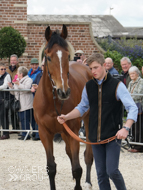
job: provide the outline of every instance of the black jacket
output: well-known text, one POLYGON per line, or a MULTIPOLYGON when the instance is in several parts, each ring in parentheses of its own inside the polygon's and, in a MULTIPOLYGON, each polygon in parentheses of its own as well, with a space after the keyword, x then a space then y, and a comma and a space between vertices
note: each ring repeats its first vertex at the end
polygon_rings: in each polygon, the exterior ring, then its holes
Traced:
MULTIPOLYGON (((10 93, 7 91, 0 91, 0 103, 4 102, 4 99, 8 100, 10 97, 10 93)), ((0 86, 3 85, 4 81, 5 78, 8 73, 6 71, 5 74, 0 77, 0 86)))
POLYGON ((118 85, 120 81, 119 80, 114 78, 108 73, 105 78, 101 85, 97 84, 96 79, 92 79, 86 83, 86 88, 89 101, 90 110, 89 127, 89 141, 94 142, 107 139, 108 138, 114 136, 119 129, 122 125, 122 103, 116 99, 116 92, 118 85))

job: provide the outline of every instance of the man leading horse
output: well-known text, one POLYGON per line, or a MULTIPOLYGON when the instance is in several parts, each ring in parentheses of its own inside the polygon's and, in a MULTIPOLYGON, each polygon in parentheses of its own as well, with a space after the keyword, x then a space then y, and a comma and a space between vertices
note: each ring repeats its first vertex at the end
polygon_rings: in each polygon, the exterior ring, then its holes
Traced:
POLYGON ((118 190, 126 190, 125 182, 118 168, 119 163, 120 149, 121 139, 126 139, 133 122, 136 122, 138 112, 137 107, 134 102, 124 84, 115 78, 111 77, 110 73, 106 72, 105 67, 105 61, 103 55, 97 53, 90 56, 86 61, 90 68, 93 76, 93 78, 87 82, 83 90, 81 102, 72 111, 65 115, 63 114, 57 117, 57 119, 61 125, 62 124, 69 120, 80 117, 90 108, 89 127, 89 140, 92 142, 99 142, 109 138, 116 135, 118 144, 115 140, 105 144, 96 145, 92 145, 92 149, 96 167, 98 178, 98 183, 100 190, 111 190, 109 179, 111 179, 118 190), (127 120, 124 126, 122 128, 122 102, 128 112, 127 120))

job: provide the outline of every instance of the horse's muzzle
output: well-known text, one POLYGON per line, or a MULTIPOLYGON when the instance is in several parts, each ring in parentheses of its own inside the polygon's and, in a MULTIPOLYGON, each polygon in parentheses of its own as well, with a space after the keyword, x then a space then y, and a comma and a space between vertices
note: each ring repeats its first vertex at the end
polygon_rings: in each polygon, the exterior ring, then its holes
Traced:
POLYGON ((64 100, 69 98, 70 92, 70 88, 68 88, 66 92, 64 92, 59 88, 58 90, 57 88, 57 92, 59 99, 60 99, 64 100))

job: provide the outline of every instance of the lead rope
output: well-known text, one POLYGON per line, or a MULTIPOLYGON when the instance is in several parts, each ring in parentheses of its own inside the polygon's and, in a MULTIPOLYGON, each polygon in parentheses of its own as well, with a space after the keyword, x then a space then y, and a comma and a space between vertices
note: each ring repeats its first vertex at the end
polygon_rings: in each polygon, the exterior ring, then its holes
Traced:
POLYGON ((70 135, 71 136, 76 140, 83 143, 91 145, 95 145, 108 143, 116 139, 116 136, 111 137, 102 141, 92 143, 90 142, 85 141, 80 138, 68 127, 66 123, 63 123, 63 125, 65 129, 70 135))
MULTIPOLYGON (((105 144, 110 142, 114 140, 116 141, 116 142, 120 147, 125 149, 126 150, 127 150, 131 147, 127 138, 125 139, 127 142, 127 144, 128 148, 124 147, 127 145, 125 144, 124 146, 118 143, 116 136, 113 136, 107 139, 97 142, 92 143, 92 142, 85 141, 80 138, 68 127, 66 123, 63 123, 63 125, 65 129, 69 134, 71 136, 76 140, 83 143, 90 145, 94 145, 105 144)), ((129 134, 128 136, 130 137, 129 134)))

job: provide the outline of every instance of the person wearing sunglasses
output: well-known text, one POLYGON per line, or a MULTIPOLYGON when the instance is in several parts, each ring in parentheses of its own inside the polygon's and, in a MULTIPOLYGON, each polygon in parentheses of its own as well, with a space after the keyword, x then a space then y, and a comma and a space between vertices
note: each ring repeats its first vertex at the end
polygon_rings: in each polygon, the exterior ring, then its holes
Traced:
POLYGON ((78 62, 79 63, 84 64, 85 56, 83 51, 81 50, 77 50, 75 53, 74 61, 78 62))
MULTIPOLYGON (((6 71, 6 66, 2 63, 0 63, 0 121, 1 124, 3 129, 9 129, 9 124, 8 113, 8 109, 5 109, 4 104, 4 100, 8 100, 9 98, 9 92, 7 91, 1 91, 3 89, 7 89, 8 87, 8 82, 11 82, 11 78, 9 74, 6 71)), ((8 131, 4 131, 2 137, 1 135, 0 140, 9 139, 10 137, 9 138, 9 133, 8 131)))

